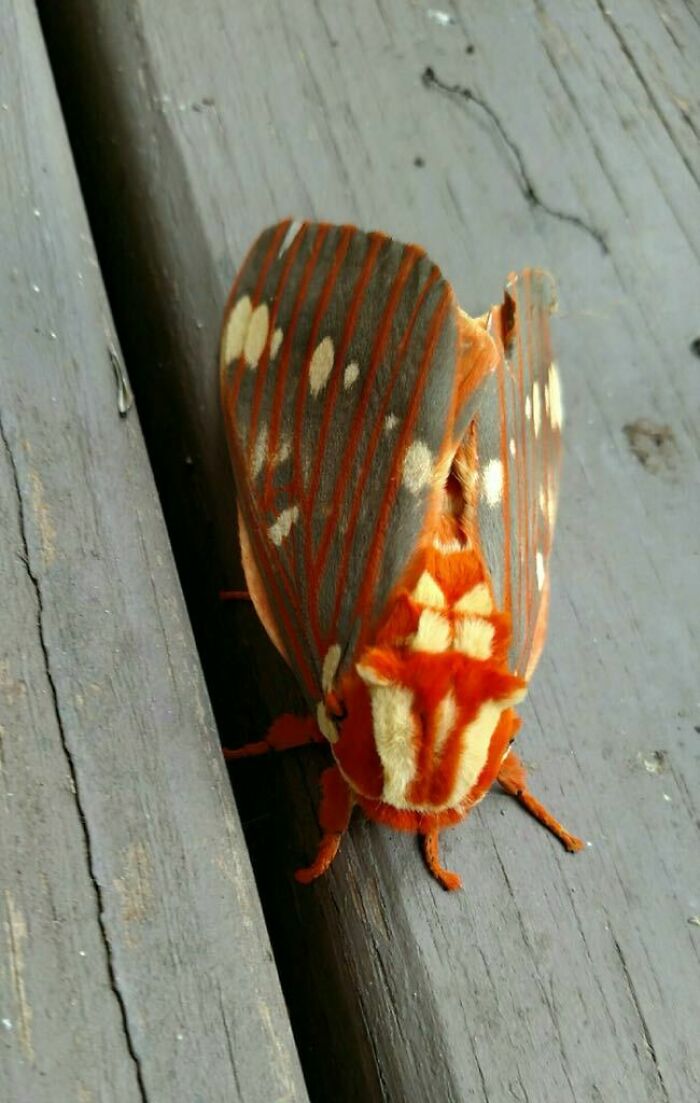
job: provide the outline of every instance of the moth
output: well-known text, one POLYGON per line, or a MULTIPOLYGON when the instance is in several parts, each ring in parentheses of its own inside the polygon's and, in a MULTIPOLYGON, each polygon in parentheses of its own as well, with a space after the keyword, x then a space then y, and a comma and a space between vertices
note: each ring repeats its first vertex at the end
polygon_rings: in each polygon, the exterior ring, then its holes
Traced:
POLYGON ((237 492, 242 563, 251 599, 267 633, 298 679, 309 709, 308 717, 285 715, 274 722, 264 739, 227 753, 232 758, 327 742, 334 763, 321 776, 320 842, 314 862, 295 874, 305 884, 327 871, 356 804, 372 820, 420 835, 428 869, 445 889, 458 889, 461 879, 439 862, 439 831, 462 820, 497 781, 573 852, 584 844, 565 830, 528 790, 524 768, 511 747, 520 722, 514 709, 523 700, 546 635, 550 558, 559 487, 562 417, 561 385, 550 347, 549 316, 554 306, 553 280, 536 268, 509 277, 503 303, 474 319, 460 309, 449 282, 422 248, 350 226, 285 220, 260 234, 238 274, 225 307, 220 348, 221 401, 237 492))

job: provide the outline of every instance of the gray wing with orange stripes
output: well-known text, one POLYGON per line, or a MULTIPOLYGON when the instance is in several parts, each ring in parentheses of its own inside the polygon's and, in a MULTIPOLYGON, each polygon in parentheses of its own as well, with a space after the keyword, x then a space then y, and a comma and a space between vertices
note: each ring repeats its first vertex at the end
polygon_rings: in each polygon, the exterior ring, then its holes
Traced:
POLYGON ((316 702, 356 651, 362 632, 379 617, 421 534, 435 489, 435 463, 453 426, 457 363, 457 308, 451 288, 422 249, 350 227, 284 222, 265 231, 253 246, 232 288, 224 319, 221 346, 221 394, 247 549, 247 562, 254 565, 259 612, 295 671, 310 702, 316 702))

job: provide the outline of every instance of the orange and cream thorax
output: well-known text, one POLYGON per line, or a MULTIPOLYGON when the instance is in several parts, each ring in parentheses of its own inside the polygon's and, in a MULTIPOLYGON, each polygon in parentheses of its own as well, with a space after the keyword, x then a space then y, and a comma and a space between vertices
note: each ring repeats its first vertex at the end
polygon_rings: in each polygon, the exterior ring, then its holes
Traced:
POLYGON ((510 637, 509 620, 495 609, 491 585, 479 556, 465 539, 452 538, 448 525, 440 525, 435 535, 417 557, 406 587, 397 592, 370 646, 364 649, 343 694, 348 713, 332 750, 341 769, 368 815, 405 828, 459 819, 485 794, 495 777, 519 722, 511 708, 525 696, 525 682, 509 673, 506 663, 510 637))

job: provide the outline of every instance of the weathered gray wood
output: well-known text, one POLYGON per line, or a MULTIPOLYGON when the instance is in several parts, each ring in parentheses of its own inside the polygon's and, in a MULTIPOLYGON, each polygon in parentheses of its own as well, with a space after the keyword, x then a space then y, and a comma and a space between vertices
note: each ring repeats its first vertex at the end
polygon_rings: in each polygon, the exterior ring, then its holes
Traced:
POLYGON ((445 841, 445 859, 465 876, 466 892, 448 898, 427 878, 411 840, 357 821, 329 878, 311 889, 294 889, 290 870, 313 851, 316 756, 239 766, 235 780, 312 1098, 395 1100, 694 1102, 700 1077, 697 1025, 700 1010, 698 813, 697 574, 698 364, 689 347, 699 332, 697 86, 694 77, 700 31, 692 6, 642 2, 426 4, 365 0, 356 4, 131 1, 68 0, 42 9, 124 339, 141 368, 136 378, 160 487, 219 714, 236 741, 262 732, 269 716, 295 700, 289 684, 246 610, 215 612, 212 596, 234 541, 231 485, 218 413, 214 362, 219 315, 232 274, 259 227, 288 213, 376 226, 428 246, 473 314, 495 301, 508 270, 536 262, 557 274, 562 306, 557 342, 568 407, 567 459, 555 565, 550 641, 527 708, 521 744, 537 793, 593 844, 583 856, 568 857, 508 799, 495 795, 445 841), (672 430, 658 446, 638 424, 644 418, 672 430))
POLYGON ((0 0, 2 35, 0 77, 0 761, 0 1098, 6 1103, 97 1103, 304 1100, 306 1096, 236 812, 234 808, 136 414, 115 376, 116 341, 34 5, 28 0, 0 0))

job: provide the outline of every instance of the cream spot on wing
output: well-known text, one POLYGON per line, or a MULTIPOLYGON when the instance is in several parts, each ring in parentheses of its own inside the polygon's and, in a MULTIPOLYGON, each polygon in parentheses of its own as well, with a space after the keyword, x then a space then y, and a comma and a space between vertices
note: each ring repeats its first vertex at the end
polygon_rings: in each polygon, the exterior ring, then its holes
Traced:
POLYGON ((544 488, 540 486, 538 497, 539 505, 541 511, 545 516, 547 515, 546 502, 544 488))
POLYGON ((547 381, 544 385, 544 396, 545 414, 549 419, 550 413, 550 408, 549 385, 547 381))
POLYGON ((514 438, 511 438, 509 442, 509 448, 511 456, 515 459, 516 453, 516 443, 514 438))
POLYGON ((270 343, 270 358, 274 359, 276 356, 283 340, 283 330, 278 326, 273 332, 270 343))
POLYGON ((269 310, 267 304, 261 303, 253 310, 244 344, 244 357, 249 367, 256 368, 268 338, 269 324, 269 310))
POLYGON ((273 524, 269 527, 268 532, 270 538, 276 546, 280 546, 289 534, 294 523, 298 520, 299 512, 298 506, 295 505, 282 511, 273 524))
POLYGON ((494 633, 494 627, 490 622, 479 617, 466 616, 455 622, 455 649, 470 657, 482 661, 487 660, 491 656, 494 633))
POLYGON ((288 437, 282 437, 277 450, 273 458, 273 462, 274 466, 279 466, 289 458, 291 450, 290 441, 288 437))
POLYGON ((341 655, 341 647, 337 644, 333 644, 328 650, 324 658, 322 666, 321 683, 324 693, 330 692, 336 675, 341 655))
POLYGON ((531 419, 532 413, 532 407, 531 400, 528 394, 525 399, 525 416, 528 421, 532 420, 531 419))
POLYGON ((433 457, 427 446, 422 442, 417 440, 410 445, 405 454, 403 465, 403 483, 412 493, 416 494, 431 482, 433 475, 433 457))
POLYGON ((538 588, 540 592, 543 588, 545 579, 545 570, 544 561, 542 553, 538 550, 536 553, 536 575, 538 588))
POLYGON ((338 738, 338 732, 323 703, 324 702, 317 703, 316 715, 317 725, 322 733, 331 743, 335 743, 338 738))
POLYGON ((333 368, 334 360, 334 348, 332 339, 327 335, 318 345, 312 355, 309 368, 309 382, 312 395, 317 396, 325 386, 333 368))
POLYGON ((375 686, 370 690, 372 714, 373 736, 383 769, 384 779, 382 799, 395 807, 404 807, 406 802, 406 790, 414 776, 416 760, 415 722, 412 711, 413 694, 409 688, 393 686, 375 686))
POLYGON ((493 604, 490 592, 488 586, 485 582, 480 582, 474 586, 471 590, 464 594, 454 605, 454 612, 464 614, 469 613, 479 615, 489 615, 493 610, 493 604))
POLYGON ((563 424, 563 409, 561 391, 559 376, 556 364, 552 361, 549 370, 550 420, 553 428, 560 429, 563 424))
POLYGON ((356 666, 357 673, 368 686, 387 686, 391 683, 388 678, 379 672, 373 667, 367 664, 359 663, 356 666))
POLYGON ((385 432, 391 432, 398 422, 398 419, 396 415, 391 412, 385 419, 384 424, 384 428, 385 432))
POLYGON ((240 356, 242 352, 252 313, 252 304, 249 296, 245 295, 237 301, 229 317, 224 342, 224 361, 227 365, 240 356))
POLYGON ((260 473, 263 467, 266 458, 268 435, 268 426, 262 425, 259 431, 253 451, 252 457, 251 470, 253 477, 257 477, 260 473))
POLYGON ((441 653, 449 649, 451 644, 452 630, 450 622, 447 618, 431 609, 427 608, 421 612, 417 630, 411 645, 413 650, 434 653, 441 653))
POLYGON ((533 384, 532 392, 533 410, 533 425, 536 438, 539 434, 541 424, 541 401, 539 384, 536 380, 533 384))
POLYGON ((302 225, 301 221, 296 220, 291 222, 284 238, 280 246, 278 253, 278 258, 282 256, 291 245, 300 230, 302 225))
POLYGON ((346 366, 344 374, 344 389, 349 390, 359 377, 359 364, 355 361, 353 361, 346 366))
POLYGON ((482 493, 491 507, 497 506, 501 501, 503 489, 503 465, 501 459, 491 459, 485 466, 482 473, 482 493))
POLYGON ((419 604, 435 608, 444 608, 446 603, 444 593, 428 571, 424 571, 420 577, 416 586, 412 594, 413 599, 419 604))
POLYGON ((440 702, 435 713, 435 732, 433 750, 433 760, 439 760, 448 737, 454 726, 457 713, 457 703, 451 689, 440 702))

